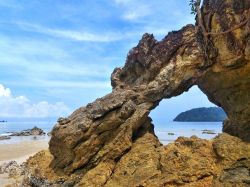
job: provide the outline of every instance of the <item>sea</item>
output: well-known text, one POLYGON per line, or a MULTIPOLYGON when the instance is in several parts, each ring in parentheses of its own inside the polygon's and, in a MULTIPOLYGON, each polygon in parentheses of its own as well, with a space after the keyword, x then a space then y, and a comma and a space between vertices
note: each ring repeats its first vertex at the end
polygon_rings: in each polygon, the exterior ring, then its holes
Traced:
MULTIPOLYGON (((190 137, 194 135, 201 138, 208 139, 213 138, 222 132, 222 122, 175 122, 172 121, 168 122, 161 122, 160 124, 154 125, 155 134, 156 134, 161 142, 165 145, 174 141, 180 136, 190 137), (204 130, 207 131, 211 131, 215 134, 203 134, 204 130)), ((25 121, 20 122, 12 122, 0 123, 0 136, 8 135, 12 132, 18 132, 23 130, 30 129, 36 126, 42 129, 47 133, 51 131, 56 122, 54 121, 29 121, 25 122, 25 121)), ((33 140, 37 141, 42 140, 49 140, 49 136, 45 135, 47 136, 35 137, 35 138, 31 136, 27 137, 12 137, 8 140, 0 140, 0 144, 4 144, 15 143, 22 141, 26 141, 33 140)))
POLYGON ((166 145, 167 144, 175 141, 178 137, 182 136, 186 137, 190 137, 194 135, 200 138, 207 139, 211 139, 218 135, 218 134, 222 133, 222 122, 174 122, 170 121, 172 122, 168 122, 155 125, 154 126, 155 133, 158 137, 162 144, 166 145), (205 131, 209 131, 215 133, 213 134, 207 134, 203 132, 205 131))
POLYGON ((0 136, 5 136, 9 135, 14 132, 21 132, 19 131, 30 129, 36 126, 37 127, 43 129, 46 134, 46 135, 42 136, 12 136, 11 139, 4 140, 0 140, 0 144, 13 144, 18 143, 22 141, 45 141, 45 140, 49 141, 50 137, 47 134, 47 133, 51 131, 53 127, 56 123, 56 121, 17 121, 13 122, 8 122, 0 123, 0 136))

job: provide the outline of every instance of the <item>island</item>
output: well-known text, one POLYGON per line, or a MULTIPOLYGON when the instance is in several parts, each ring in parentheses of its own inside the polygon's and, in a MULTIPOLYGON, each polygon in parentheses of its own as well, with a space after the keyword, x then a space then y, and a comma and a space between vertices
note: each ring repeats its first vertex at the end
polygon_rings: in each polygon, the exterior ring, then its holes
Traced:
POLYGON ((213 107, 205 108, 207 107, 204 107, 200 108, 195 108, 181 113, 176 116, 173 121, 184 122, 219 122, 224 120, 227 116, 223 109, 219 107, 213 107))
POLYGON ((0 123, 6 123, 8 121, 4 120, 0 120, 0 123))

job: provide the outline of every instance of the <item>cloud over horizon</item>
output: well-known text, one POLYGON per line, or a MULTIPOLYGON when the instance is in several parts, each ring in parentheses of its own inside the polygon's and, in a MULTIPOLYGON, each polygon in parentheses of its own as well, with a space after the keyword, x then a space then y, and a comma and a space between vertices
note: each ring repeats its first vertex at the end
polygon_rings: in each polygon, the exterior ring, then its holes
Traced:
POLYGON ((57 102, 53 104, 51 104, 46 101, 41 101, 37 103, 33 103, 25 96, 13 96, 10 89, 9 88, 5 88, 1 83, 0 86, 0 117, 4 117, 23 118, 31 118, 29 117, 36 118, 58 117, 68 115, 70 111, 69 107, 67 106, 62 102, 57 102))
MULTIPOLYGON (((41 1, 19 0, 0 1, 0 85, 0 108, 0 115, 18 116, 39 116, 58 115, 62 113, 67 113, 68 108, 75 109, 93 101, 111 92, 110 76, 114 68, 123 66, 125 62, 128 51, 138 43, 144 33, 152 33, 158 41, 164 38, 168 32, 179 29, 189 23, 194 23, 194 16, 190 14, 189 0, 183 1, 170 0, 166 1, 160 0, 149 1, 145 0, 94 0, 88 1, 84 0, 76 1, 55 1, 45 0, 41 1)), ((189 101, 198 102, 188 94, 188 101, 181 98, 180 103, 182 108, 189 101)), ((196 97, 200 96, 201 92, 192 92, 196 97)), ((205 101, 205 97, 200 97, 201 101, 205 101)), ((159 109, 167 108, 168 104, 159 109)))

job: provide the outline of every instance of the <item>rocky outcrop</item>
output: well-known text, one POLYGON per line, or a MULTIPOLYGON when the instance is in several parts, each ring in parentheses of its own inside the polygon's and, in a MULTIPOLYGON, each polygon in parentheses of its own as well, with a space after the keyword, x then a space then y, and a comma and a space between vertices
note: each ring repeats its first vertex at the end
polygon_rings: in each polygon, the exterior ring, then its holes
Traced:
POLYGON ((16 161, 11 161, 7 163, 2 163, 4 164, 0 165, 0 174, 2 174, 6 173, 10 176, 9 177, 15 178, 17 176, 21 176, 21 174, 23 171, 22 167, 19 165, 18 165, 16 161))
POLYGON ((14 132, 9 136, 31 136, 44 135, 46 134, 43 130, 35 126, 36 127, 34 127, 31 129, 24 130, 19 132, 14 132))
POLYGON ((209 186, 214 187, 229 186, 240 186, 244 187, 250 185, 250 144, 243 141, 236 137, 231 136, 227 134, 222 134, 211 141, 200 139, 194 136, 190 138, 180 137, 173 143, 166 146, 161 146, 155 136, 146 131, 142 136, 138 137, 128 152, 119 160, 115 164, 111 162, 101 162, 96 167, 91 169, 84 175, 82 171, 78 171, 72 175, 59 175, 48 165, 54 158, 48 151, 42 151, 29 159, 26 166, 30 170, 25 174, 26 177, 21 186, 73 186, 94 187, 98 186, 115 187, 148 186, 146 187, 179 186, 192 187, 209 186))
POLYGON ((33 186, 40 184, 59 186, 140 186, 210 186, 233 185, 246 186, 249 182, 249 168, 250 149, 249 144, 242 141, 250 141, 249 117, 250 111, 249 103, 250 79, 250 24, 249 20, 250 4, 248 0, 227 0, 223 1, 211 0, 205 0, 202 9, 202 24, 199 18, 196 25, 187 25, 179 31, 170 32, 162 41, 156 41, 152 35, 144 34, 138 45, 130 51, 124 67, 115 69, 111 77, 113 92, 83 107, 79 108, 67 118, 60 118, 53 129, 49 147, 50 152, 40 152, 28 161, 27 165, 30 170, 30 175, 25 180, 25 184, 33 186), (162 146, 154 133, 153 126, 148 115, 151 110, 155 108, 162 99, 176 96, 186 91, 193 85, 198 85, 211 101, 222 107, 229 117, 224 124, 223 130, 228 133, 237 137, 224 134, 211 141, 202 140, 195 137, 189 138, 180 138, 173 144, 162 146))
POLYGON ((11 139, 11 136, 41 136, 46 134, 43 130, 35 126, 36 127, 34 127, 31 129, 24 130, 19 132, 13 132, 9 135, 5 136, 0 136, 0 140, 4 140, 11 139))
MULTIPOLYGON (((210 20, 210 32, 218 32, 218 30, 227 30, 231 28, 237 28, 240 24, 238 23, 245 23, 243 26, 228 33, 221 35, 213 35, 210 39, 216 47, 219 55, 216 58, 216 63, 199 79, 198 84, 201 89, 208 97, 211 101, 222 107, 228 116, 228 120, 224 121, 223 131, 235 136, 237 136, 247 141, 250 141, 250 109, 249 105, 250 81, 250 63, 249 65, 250 57, 250 15, 249 11, 250 7, 250 3, 248 0, 232 1, 228 0, 222 3, 214 0, 214 6, 210 5, 205 6, 204 13, 205 20, 210 20), (211 19, 211 12, 210 7, 215 7, 214 13, 211 19), (227 14, 228 10, 233 10, 233 14, 227 14)), ((204 3, 208 3, 208 1, 204 3)))
POLYGON ((4 140, 11 139, 11 137, 9 136, 0 136, 0 140, 4 140))

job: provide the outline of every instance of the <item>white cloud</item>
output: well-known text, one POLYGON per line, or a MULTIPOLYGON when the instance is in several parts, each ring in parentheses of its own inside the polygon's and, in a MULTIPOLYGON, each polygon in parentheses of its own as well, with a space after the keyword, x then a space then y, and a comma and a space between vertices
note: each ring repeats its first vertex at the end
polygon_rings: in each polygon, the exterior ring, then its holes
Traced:
POLYGON ((122 17, 123 17, 123 19, 132 21, 135 20, 136 20, 143 17, 147 15, 147 12, 139 12, 135 10, 131 10, 133 11, 129 11, 125 13, 122 17))
POLYGON ((134 0, 113 0, 116 2, 114 3, 121 4, 125 4, 125 5, 133 1, 134 0))
POLYGON ((102 89, 111 89, 111 86, 110 81, 87 81, 83 82, 75 81, 55 81, 43 80, 45 81, 40 81, 39 84, 43 86, 43 85, 48 87, 59 88, 80 88, 89 89, 93 88, 102 89))
POLYGON ((137 2, 135 3, 134 3, 128 6, 126 6, 125 10, 122 16, 123 19, 130 21, 142 21, 144 20, 140 20, 151 14, 151 11, 149 6, 145 4, 141 4, 137 2))
POLYGON ((144 2, 140 1, 126 0, 114 0, 115 3, 122 9, 122 13, 121 18, 128 21, 141 21, 140 19, 145 17, 151 14, 150 6, 144 2))
POLYGON ((108 42, 120 40, 123 38, 121 34, 117 33, 111 33, 113 32, 108 33, 104 33, 98 34, 94 32, 88 32, 83 30, 81 31, 70 30, 60 29, 54 29, 35 24, 28 23, 22 22, 17 22, 19 23, 14 23, 23 29, 24 30, 40 33, 48 35, 55 37, 58 37, 67 39, 75 41, 79 41, 96 42, 108 42))
POLYGON ((0 97, 9 97, 11 94, 11 92, 9 88, 5 88, 4 86, 0 84, 0 97))
POLYGON ((1 83, 0 86, 0 116, 3 117, 37 117, 41 118, 48 117, 55 117, 64 116, 69 114, 70 110, 63 102, 56 102, 55 104, 51 104, 46 101, 42 101, 37 103, 32 103, 27 97, 23 96, 18 96, 16 97, 11 94, 11 90, 9 88, 5 88, 1 83))
POLYGON ((115 56, 99 57, 99 51, 90 45, 84 45, 84 47, 81 47, 82 53, 87 54, 94 51, 96 56, 91 56, 91 58, 85 55, 83 59, 74 58, 79 54, 74 54, 73 48, 67 47, 71 49, 66 49, 61 43, 57 43, 54 41, 45 41, 47 42, 31 39, 13 39, 0 34, 0 65, 8 65, 16 71, 19 69, 21 74, 29 76, 27 77, 33 76, 33 78, 40 76, 42 78, 52 75, 76 76, 87 77, 92 77, 105 78, 109 77, 113 70, 112 62, 116 62, 121 59, 115 56))
MULTIPOLYGON (((92 88, 99 89, 111 89, 109 78, 114 68, 112 62, 116 62, 120 59, 112 56, 110 57, 98 57, 98 54, 90 59, 87 57, 81 61, 72 57, 74 55, 70 50, 66 51, 64 48, 53 42, 48 42, 44 43, 40 41, 30 40, 29 41, 23 40, 12 40, 0 34, 0 67, 8 67, 8 69, 13 69, 9 72, 9 79, 3 82, 6 84, 13 87, 38 87, 47 90, 54 88, 88 89, 92 88), (16 80, 15 75, 20 78, 16 80)), ((3 88, 0 87, 0 94, 3 93, 3 88)))

